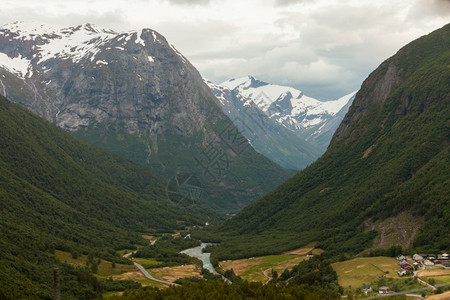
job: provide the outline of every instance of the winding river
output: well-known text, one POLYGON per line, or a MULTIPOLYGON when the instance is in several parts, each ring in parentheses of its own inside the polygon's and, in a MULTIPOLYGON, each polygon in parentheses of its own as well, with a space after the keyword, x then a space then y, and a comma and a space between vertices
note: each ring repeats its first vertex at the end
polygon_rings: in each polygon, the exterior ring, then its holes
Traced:
POLYGON ((180 252, 185 254, 191 257, 194 257, 201 260, 203 264, 203 268, 206 269, 212 273, 212 274, 219 275, 219 274, 214 268, 210 260, 210 257, 211 253, 203 253, 202 250, 210 243, 201 243, 201 245, 196 247, 187 249, 180 252))

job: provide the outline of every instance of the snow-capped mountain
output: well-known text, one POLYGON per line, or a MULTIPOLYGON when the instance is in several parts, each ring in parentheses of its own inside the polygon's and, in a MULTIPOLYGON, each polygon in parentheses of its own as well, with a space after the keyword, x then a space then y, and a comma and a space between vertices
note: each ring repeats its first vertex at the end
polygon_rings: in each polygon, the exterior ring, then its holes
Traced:
POLYGON ((318 158, 322 152, 318 147, 305 140, 294 132, 288 129, 267 115, 253 102, 241 94, 224 86, 215 84, 210 81, 205 80, 222 105, 222 109, 234 123, 241 132, 251 143, 256 150, 286 168, 300 170, 306 167, 318 158))
MULTIPOLYGON (((144 29, 141 31, 132 31, 124 33, 118 33, 111 30, 101 28, 93 24, 86 23, 75 27, 62 28, 52 25, 33 22, 14 22, 0 27, 0 37, 10 42, 3 45, 0 55, 0 65, 19 76, 23 78, 28 78, 32 77, 34 72, 45 71, 47 70, 45 63, 52 59, 70 59, 73 63, 77 63, 84 59, 88 59, 98 65, 106 64, 108 63, 95 56, 104 50, 112 50, 110 43, 117 42, 122 43, 115 43, 114 49, 121 51, 128 51, 124 46, 129 43, 139 44, 145 47, 145 42, 141 37, 142 33, 151 33, 154 42, 158 41, 158 33, 149 29, 144 29), (27 44, 33 43, 33 47, 27 51, 26 47, 21 47, 24 43, 27 44)), ((184 60, 186 59, 174 48, 170 45, 179 56, 184 60)), ((154 62, 153 56, 148 56, 149 62, 154 62)))
POLYGON ((17 22, 0 27, 0 93, 12 101, 27 107, 38 115, 95 145, 122 155, 146 165, 166 178, 173 178, 180 172, 194 174, 208 191, 200 201, 213 208, 228 212, 234 211, 260 197, 292 174, 254 151, 223 112, 218 101, 193 65, 160 34, 150 29, 118 33, 89 24, 65 28, 31 22, 17 22), (223 129, 224 125, 239 141, 239 148, 232 148, 237 152, 245 150, 246 156, 240 156, 231 150, 232 145, 223 129), (209 161, 207 155, 211 149, 217 152, 216 161, 209 161), (251 168, 256 163, 260 168, 251 168), (240 178, 251 178, 247 182, 240 178), (225 162, 225 166, 218 164, 225 162))
POLYGON ((220 101, 224 109, 225 113, 229 113, 230 107, 240 103, 245 107, 253 106, 258 108, 269 118, 293 132, 298 136, 314 145, 318 146, 322 153, 326 150, 334 132, 343 118, 355 96, 356 92, 351 93, 333 101, 320 101, 311 97, 304 95, 301 91, 291 87, 271 84, 258 80, 251 76, 247 76, 241 78, 228 80, 218 85, 209 84, 216 96, 220 101))

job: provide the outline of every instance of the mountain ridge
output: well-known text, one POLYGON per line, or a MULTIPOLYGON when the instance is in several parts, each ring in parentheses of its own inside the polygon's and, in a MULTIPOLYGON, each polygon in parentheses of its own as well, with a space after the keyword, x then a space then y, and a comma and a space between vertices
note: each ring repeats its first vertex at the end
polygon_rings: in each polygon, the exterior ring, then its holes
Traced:
POLYGON ((116 33, 87 24, 63 29, 49 29, 44 33, 37 31, 32 37, 33 29, 20 31, 21 26, 34 27, 18 23, 0 28, 0 65, 10 63, 5 57, 20 61, 25 57, 29 62, 26 72, 0 66, 0 88, 10 99, 94 145, 132 159, 150 168, 169 180, 181 174, 192 174, 201 182, 203 193, 194 201, 224 212, 235 212, 295 173, 282 168, 254 151, 222 111, 216 98, 203 81, 198 71, 160 34, 150 29, 125 33, 116 33))
POLYGON ((347 111, 355 93, 351 93, 336 100, 323 102, 305 95, 299 90, 289 87, 266 83, 251 76, 228 80, 220 84, 215 84, 209 81, 205 81, 219 100, 223 110, 248 139, 252 140, 252 135, 256 135, 262 139, 253 143, 255 149, 284 167, 300 170, 312 163, 325 152, 335 130, 347 111))
POLYGON ((317 246, 325 250, 330 254, 356 254, 367 250, 379 234, 366 225, 406 213, 412 218, 416 216, 424 220, 411 245, 400 246, 418 251, 447 251, 450 204, 448 200, 450 181, 448 174, 449 164, 449 130, 450 71, 448 64, 450 53, 450 24, 408 44, 380 65, 364 82, 347 114, 336 133, 326 153, 314 163, 259 200, 251 204, 234 217, 215 229, 213 237, 207 232, 199 232, 199 236, 222 242, 213 255, 221 259, 228 259, 278 253, 304 245, 310 242, 318 242, 317 246))

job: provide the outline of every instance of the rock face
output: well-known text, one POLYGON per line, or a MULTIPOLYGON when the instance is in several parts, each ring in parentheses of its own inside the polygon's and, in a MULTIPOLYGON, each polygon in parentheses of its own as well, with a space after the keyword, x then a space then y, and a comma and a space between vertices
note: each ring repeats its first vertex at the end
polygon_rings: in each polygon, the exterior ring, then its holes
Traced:
POLYGON ((192 173, 200 178, 205 189, 201 201, 212 207, 226 211, 235 210, 262 195, 292 174, 272 163, 251 149, 246 148, 248 158, 229 150, 220 135, 231 121, 222 113, 217 100, 194 67, 160 34, 150 29, 124 33, 118 33, 89 24, 66 28, 61 28, 33 23, 14 23, 0 27, 0 93, 12 100, 23 105, 44 118, 98 146, 123 155, 147 165, 167 178, 171 178, 180 172, 192 173), (226 165, 228 174, 221 170, 219 179, 212 176, 196 163, 195 159, 207 146, 214 146, 231 156, 226 165), (263 168, 254 172, 252 159, 256 159, 263 168), (239 162, 230 168, 230 160, 239 162), (244 174, 251 179, 246 181, 241 178, 244 174), (246 166, 247 170, 241 171, 240 166, 246 166))
MULTIPOLYGON (((161 120, 167 120, 170 113, 173 126, 184 132, 191 134, 201 129, 205 120, 200 112, 202 96, 215 99, 199 79, 199 75, 195 68, 158 33, 149 29, 121 34, 99 28, 90 24, 64 29, 57 29, 46 26, 33 29, 33 24, 16 23, 2 28, 0 36, 0 51, 14 61, 20 60, 29 65, 22 70, 16 69, 15 73, 23 79, 30 90, 25 92, 33 96, 24 98, 19 101, 35 112, 65 129, 75 131, 86 127, 93 122, 105 123, 120 119, 127 131, 134 133, 144 129, 157 134, 163 129, 161 120), (171 114, 169 101, 178 94, 184 101, 178 103, 178 110, 171 114), (200 118, 188 123, 185 117, 191 114, 200 118)), ((3 81, 6 96, 14 96, 14 91, 10 91, 14 86, 6 77, 3 81)))
POLYGON ((263 139, 256 140, 252 144, 257 150, 286 168, 302 169, 314 161, 324 153, 327 148, 333 134, 348 110, 354 98, 355 92, 349 94, 337 100, 324 102, 307 96, 300 91, 291 87, 275 85, 258 80, 251 76, 229 80, 219 85, 206 81, 221 103, 223 111, 233 120, 238 120, 235 124, 250 141, 251 135, 263 128, 263 139), (242 129, 241 119, 247 119, 245 124, 250 130, 246 131, 242 129))

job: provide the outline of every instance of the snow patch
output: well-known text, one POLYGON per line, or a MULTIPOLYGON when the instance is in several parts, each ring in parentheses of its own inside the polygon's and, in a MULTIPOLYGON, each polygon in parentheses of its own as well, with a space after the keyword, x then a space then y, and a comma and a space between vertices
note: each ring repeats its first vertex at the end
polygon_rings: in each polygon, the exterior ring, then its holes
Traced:
POLYGON ((23 78, 27 75, 28 71, 31 67, 31 61, 25 58, 24 59, 21 55, 17 56, 19 57, 11 58, 7 55, 3 53, 0 53, 0 66, 1 66, 7 69, 11 72, 23 78))
POLYGON ((144 47, 146 46, 145 43, 145 42, 141 37, 143 31, 142 30, 140 35, 139 32, 136 32, 136 38, 135 42, 136 44, 140 44, 144 47))

